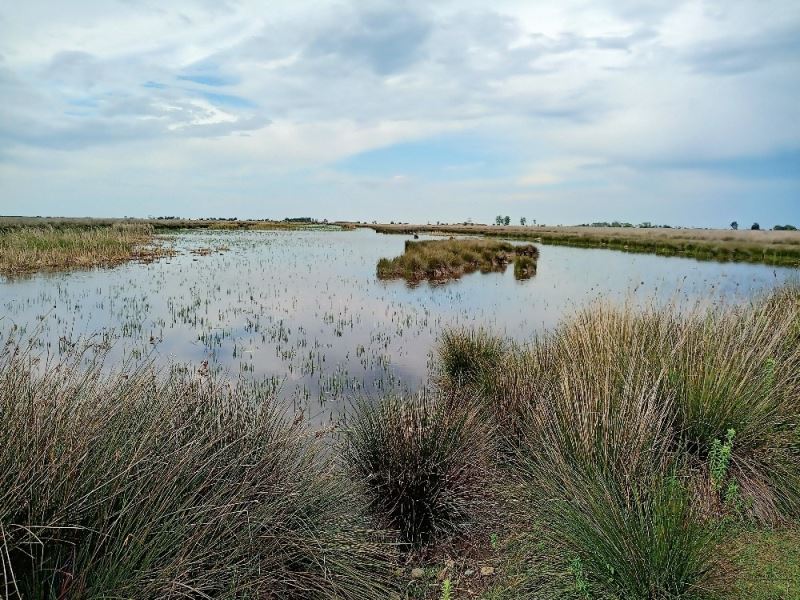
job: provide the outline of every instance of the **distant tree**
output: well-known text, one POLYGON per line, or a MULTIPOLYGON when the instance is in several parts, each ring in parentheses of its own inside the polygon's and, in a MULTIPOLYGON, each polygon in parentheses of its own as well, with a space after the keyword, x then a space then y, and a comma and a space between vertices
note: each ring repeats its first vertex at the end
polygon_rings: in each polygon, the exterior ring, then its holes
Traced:
POLYGON ((504 221, 503 216, 501 215, 497 215, 495 221, 497 226, 503 225, 504 221))
POLYGON ((756 222, 751 226, 751 230, 760 230, 760 226, 759 223, 756 222))
POLYGON ((525 217, 521 217, 520 220, 520 225, 524 227, 526 224, 527 220, 525 217))
POLYGON ((738 230, 738 222, 736 221, 732 221, 734 222, 731 222, 730 226, 732 230, 738 230))
POLYGON ((510 225, 511 220, 510 217, 511 216, 506 215, 503 220, 503 224, 506 226, 510 225))
POLYGON ((796 231, 797 229, 798 228, 791 224, 788 224, 784 225, 776 225, 773 229, 777 231, 796 231))

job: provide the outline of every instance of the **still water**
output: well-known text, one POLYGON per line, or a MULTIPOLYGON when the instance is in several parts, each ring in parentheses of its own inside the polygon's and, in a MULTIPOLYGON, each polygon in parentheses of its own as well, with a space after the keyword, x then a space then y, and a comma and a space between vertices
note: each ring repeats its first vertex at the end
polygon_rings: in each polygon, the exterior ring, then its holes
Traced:
POLYGON ((332 416, 345 397, 386 393, 387 389, 412 390, 426 384, 437 336, 447 326, 480 326, 523 342, 555 326, 564 316, 597 299, 614 302, 738 302, 797 277, 797 270, 759 265, 706 262, 603 250, 541 246, 537 274, 531 280, 515 281, 512 267, 504 273, 472 274, 447 284, 408 286, 402 281, 380 282, 375 275, 377 259, 401 254, 407 236, 377 234, 370 230, 320 231, 186 232, 169 237, 179 255, 149 264, 128 264, 109 269, 37 275, 22 279, 0 279, 0 336, 37 340, 40 351, 56 356, 72 345, 90 339, 110 349, 109 362, 150 359, 161 365, 181 364, 194 370, 208 360, 209 368, 230 377, 244 376, 264 382, 280 395, 318 415, 332 416), (214 250, 205 256, 191 253, 203 248, 214 250))

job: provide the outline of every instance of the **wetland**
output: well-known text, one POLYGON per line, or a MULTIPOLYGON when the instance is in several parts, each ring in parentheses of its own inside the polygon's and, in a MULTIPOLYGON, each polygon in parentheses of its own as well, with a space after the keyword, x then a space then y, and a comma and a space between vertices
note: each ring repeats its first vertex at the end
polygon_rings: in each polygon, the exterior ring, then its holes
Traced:
MULTIPOLYGON (((381 235, 369 230, 200 230, 178 230, 158 235, 158 244, 169 254, 156 261, 128 262, 111 267, 25 274, 0 279, 0 328, 6 338, 29 339, 41 350, 54 355, 88 342, 94 352, 105 352, 110 363, 151 360, 193 371, 205 363, 212 372, 256 380, 316 418, 327 420, 337 413, 344 397, 421 389, 427 383, 433 349, 440 332, 451 327, 479 326, 522 343, 554 328, 567 314, 598 299, 619 304, 738 302, 792 280, 795 269, 751 264, 703 262, 679 258, 554 246, 542 246, 534 276, 520 278, 514 269, 490 269, 447 281, 387 280, 375 275, 385 257, 400 256, 409 248, 453 244, 437 236, 381 235)), ((483 248, 491 244, 512 248, 508 242, 469 240, 455 242, 483 248)), ((517 243, 527 258, 537 247, 517 243)))
POLYGON ((8 270, 0 281, 0 468, 5 556, 0 559, 15 591, 8 597, 182 597, 189 587, 208 597, 421 599, 448 598, 748 598, 755 589, 796 594, 797 563, 783 557, 798 550, 796 521, 800 512, 797 416, 800 412, 800 304, 795 269, 463 236, 383 234, 361 227, 222 223, 195 229, 155 228, 147 223, 12 231, 14 245, 33 268, 8 270))

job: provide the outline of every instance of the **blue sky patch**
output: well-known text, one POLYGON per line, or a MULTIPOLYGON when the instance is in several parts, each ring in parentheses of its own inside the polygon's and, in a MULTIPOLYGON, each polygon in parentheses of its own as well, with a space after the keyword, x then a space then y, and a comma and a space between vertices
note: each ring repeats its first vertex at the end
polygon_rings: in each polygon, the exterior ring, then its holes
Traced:
POLYGON ((467 134, 456 134, 400 143, 360 153, 339 161, 334 165, 337 169, 354 174, 380 177, 407 176, 433 180, 481 179, 506 177, 513 174, 508 156, 489 140, 477 135, 467 134))
POLYGON ((215 105, 233 108, 254 108, 257 106, 254 103, 247 99, 239 96, 207 92, 200 92, 200 95, 215 105))
POLYGON ((215 87, 219 87, 231 85, 238 83, 238 79, 214 74, 195 74, 191 75, 183 75, 177 76, 178 80, 191 82, 207 86, 215 87))

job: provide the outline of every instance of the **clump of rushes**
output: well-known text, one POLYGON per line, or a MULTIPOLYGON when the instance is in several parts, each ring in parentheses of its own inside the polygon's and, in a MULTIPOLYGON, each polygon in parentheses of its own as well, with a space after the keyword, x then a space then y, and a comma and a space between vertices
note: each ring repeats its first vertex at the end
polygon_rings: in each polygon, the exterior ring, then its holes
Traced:
POLYGON ((472 405, 480 409, 485 420, 491 423, 499 435, 493 436, 498 449, 503 452, 513 449, 526 428, 525 415, 529 404, 535 403, 551 382, 556 367, 552 353, 542 344, 520 346, 494 335, 484 329, 452 328, 442 331, 437 348, 437 361, 436 382, 441 392, 458 397, 468 396, 472 405))
POLYGON ((440 378, 447 387, 463 385, 480 388, 490 384, 502 369, 504 361, 508 354, 508 345, 503 339, 483 329, 447 329, 442 334, 437 349, 440 378))
POLYGON ((503 369, 455 368, 459 364, 480 365, 480 360, 469 360, 467 351, 457 352, 471 336, 465 330, 447 333, 440 348, 440 365, 449 387, 469 385, 496 418, 507 438, 520 428, 516 414, 560 386, 560 372, 573 373, 578 380, 588 372, 611 388, 620 385, 605 378, 619 367, 645 369, 668 414, 667 426, 673 445, 670 451, 680 454, 691 476, 690 488, 709 515, 725 511, 728 483, 738 496, 737 510, 749 518, 772 523, 794 519, 800 515, 800 354, 800 289, 790 286, 748 305, 721 309, 637 309, 599 305, 580 312, 551 335, 538 340, 526 348, 508 348, 502 360, 503 369), (709 472, 712 448, 717 440, 724 441, 731 430, 736 431, 728 462, 725 491, 715 490, 709 472), (467 371, 468 377, 446 376, 467 371))
POLYGON ((465 532, 482 521, 490 505, 490 473, 487 461, 487 431, 476 411, 460 409, 451 403, 424 394, 408 399, 390 397, 377 403, 363 402, 355 406, 344 435, 343 459, 355 480, 363 482, 374 515, 382 526, 398 531, 401 540, 413 549, 444 540, 465 532))
POLYGON ((9 347, 0 358, 0 558, 7 598, 209 598, 387 598, 390 594, 392 553, 386 539, 367 528, 367 516, 352 486, 333 469, 315 438, 299 424, 285 422, 279 410, 253 386, 222 387, 205 377, 189 380, 173 375, 162 376, 145 367, 123 375, 104 375, 97 365, 82 369, 79 354, 60 364, 40 365, 24 351, 9 347))
MULTIPOLYGON (((686 321, 680 333, 681 340, 673 352, 666 355, 664 370, 668 373, 667 381, 675 396, 674 428, 678 432, 682 446, 698 465, 707 465, 716 440, 725 440, 731 430, 736 432, 729 459, 728 478, 738 488, 748 513, 759 520, 773 521, 800 516, 800 446, 797 441, 797 424, 800 419, 800 346, 797 342, 797 324, 800 319, 800 291, 796 288, 787 288, 751 305, 722 313, 701 315, 686 321)), ((712 485, 707 491, 715 492, 712 485)))
POLYGON ((521 280, 528 279, 536 274, 537 264, 536 259, 530 256, 522 255, 516 257, 514 264, 514 275, 516 279, 521 280))
POLYGON ((594 596, 644 599, 701 597, 713 577, 712 545, 715 540, 715 529, 702 524, 682 476, 683 472, 672 453, 669 398, 661 395, 658 377, 652 373, 646 360, 617 360, 616 333, 624 333, 630 354, 641 357, 647 352, 647 337, 634 335, 635 325, 627 333, 618 329, 627 319, 616 312, 599 310, 593 313, 594 320, 578 321, 556 333, 548 348, 557 358, 557 375, 539 400, 530 404, 526 434, 520 444, 517 465, 531 512, 539 517, 544 537, 562 555, 577 557, 585 569, 586 584, 594 596))
POLYGON ((13 228, 0 231, 0 273, 8 275, 22 274, 42 270, 64 269, 114 265, 131 260, 149 261, 170 253, 170 249, 154 245, 154 228, 150 225, 116 223, 108 226, 90 227, 54 227, 50 226, 13 228))
POLYGON ((417 282, 425 279, 441 281, 457 278, 464 274, 480 270, 484 272, 503 271, 509 263, 520 261, 519 269, 515 268, 515 274, 522 278, 527 278, 535 274, 538 249, 532 245, 516 245, 502 241, 478 239, 450 239, 426 241, 406 241, 404 254, 392 259, 383 258, 378 261, 377 276, 382 279, 403 278, 410 282, 417 282))

